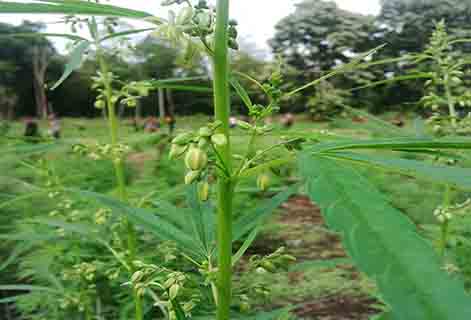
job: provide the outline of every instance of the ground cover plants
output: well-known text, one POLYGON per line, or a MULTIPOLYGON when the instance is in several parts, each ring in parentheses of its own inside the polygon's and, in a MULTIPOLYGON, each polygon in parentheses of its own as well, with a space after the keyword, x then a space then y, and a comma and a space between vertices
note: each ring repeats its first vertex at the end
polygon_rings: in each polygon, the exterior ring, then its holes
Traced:
MULTIPOLYGON (((266 82, 260 83, 249 74, 231 72, 230 49, 237 50, 237 22, 230 19, 229 0, 218 0, 214 8, 203 1, 165 1, 164 5, 177 5, 166 20, 144 12, 87 1, 44 0, 31 3, 1 2, 0 13, 54 13, 83 16, 87 18, 69 18, 71 22, 87 24, 91 40, 77 35, 49 34, 74 39, 76 43, 64 75, 57 85, 78 67, 87 49, 93 45, 100 56, 104 40, 149 30, 187 48, 189 55, 199 52, 207 55, 211 62, 212 88, 186 84, 192 79, 152 80, 122 84, 109 70, 106 61, 100 61, 101 70, 94 79, 94 88, 100 92, 95 107, 106 108, 110 142, 96 145, 74 144, 69 147, 77 154, 113 164, 117 191, 116 196, 65 186, 55 172, 53 161, 41 160, 29 164, 42 178, 41 188, 56 202, 49 215, 52 219, 39 219, 41 225, 35 232, 50 241, 56 239, 48 227, 58 228, 59 236, 66 232, 80 236, 60 248, 64 252, 81 246, 85 238, 95 244, 80 254, 93 258, 107 251, 106 261, 86 262, 65 261, 71 267, 67 270, 54 270, 63 274, 60 280, 43 267, 43 280, 47 279, 53 286, 20 284, 0 286, 1 290, 36 292, 36 301, 26 295, 23 304, 34 319, 70 317, 80 319, 103 319, 107 311, 102 297, 111 292, 117 296, 119 314, 111 313, 111 317, 146 319, 156 313, 163 319, 197 319, 206 318, 224 320, 244 317, 240 312, 249 310, 251 298, 271 293, 254 282, 233 282, 233 272, 255 240, 263 221, 280 205, 301 189, 319 206, 329 227, 340 234, 345 248, 357 267, 376 283, 385 313, 375 319, 470 319, 471 308, 462 282, 443 271, 443 261, 426 240, 418 235, 415 225, 380 192, 363 173, 363 168, 376 169, 426 180, 442 187, 445 195, 454 190, 471 189, 471 179, 466 168, 436 164, 435 157, 453 157, 454 151, 471 149, 471 140, 452 136, 442 138, 410 136, 406 131, 395 131, 385 125, 389 137, 380 139, 359 139, 321 133, 291 134, 259 149, 258 142, 273 133, 274 128, 265 124, 264 119, 276 113, 280 103, 333 76, 385 62, 366 62, 365 58, 373 56, 382 46, 359 55, 321 78, 290 91, 283 91, 283 67, 276 67, 266 82), (169 155, 171 159, 181 159, 184 165, 185 205, 178 205, 148 193, 129 198, 124 158, 130 147, 119 136, 119 125, 115 112, 117 102, 132 106, 151 90, 166 86, 186 90, 207 91, 214 96, 214 118, 201 126, 172 137, 169 155), (238 190, 248 179, 264 192, 269 190, 273 172, 288 165, 297 166, 302 182, 283 187, 281 192, 250 210, 237 211, 238 190), (231 91, 238 95, 248 110, 250 122, 239 121, 235 124, 243 135, 243 151, 234 145, 229 123, 231 91), (150 28, 100 35, 100 28, 110 23, 109 18, 130 18, 149 22, 150 28), (255 104, 239 82, 240 78, 253 82, 268 99, 265 105, 255 104), (42 295, 59 303, 47 313, 41 313, 42 295), (159 243, 152 256, 141 255, 140 248, 159 243), (65 296, 61 280, 74 284, 74 294, 65 296), (93 231, 77 217, 82 214, 96 226, 93 231), (62 208, 68 215, 57 220, 62 208)), ((276 272, 285 268, 294 260, 282 247, 269 254, 249 256, 245 266, 251 272, 276 272)), ((282 311, 255 315, 254 319, 273 319, 290 316, 282 311)), ((23 266, 34 267, 35 258, 24 260, 23 266)), ((453 108, 448 104, 452 126, 456 119, 453 108)), ((7 298, 2 302, 21 301, 22 295, 7 298)), ((33 148, 55 147, 55 142, 33 148)), ((448 210, 437 214, 447 219, 448 210)), ((6 150, 19 153, 14 147, 6 150)))

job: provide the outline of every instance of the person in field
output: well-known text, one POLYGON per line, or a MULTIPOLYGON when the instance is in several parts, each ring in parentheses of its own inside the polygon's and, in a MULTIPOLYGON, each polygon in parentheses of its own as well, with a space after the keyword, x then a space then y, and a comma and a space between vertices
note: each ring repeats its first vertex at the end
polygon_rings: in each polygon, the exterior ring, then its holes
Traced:
POLYGON ((24 122, 25 124, 25 128, 23 136, 29 141, 34 142, 38 142, 39 137, 40 139, 39 127, 36 121, 32 118, 26 118, 24 122))
POLYGON ((154 117, 151 117, 147 119, 144 125, 144 131, 150 133, 157 132, 160 128, 160 124, 158 119, 154 117))
POLYGON ((282 116, 280 121, 283 127, 286 128, 291 128, 293 126, 294 122, 294 118, 293 114, 289 113, 287 113, 282 116))
POLYGON ((175 117, 171 116, 166 116, 165 119, 165 123, 168 125, 169 129, 169 134, 170 136, 174 134, 173 133, 175 129, 176 125, 176 121, 175 117))
POLYGON ((56 139, 59 139, 61 136, 61 126, 60 121, 54 113, 53 113, 48 117, 49 121, 49 128, 48 132, 50 136, 56 139))

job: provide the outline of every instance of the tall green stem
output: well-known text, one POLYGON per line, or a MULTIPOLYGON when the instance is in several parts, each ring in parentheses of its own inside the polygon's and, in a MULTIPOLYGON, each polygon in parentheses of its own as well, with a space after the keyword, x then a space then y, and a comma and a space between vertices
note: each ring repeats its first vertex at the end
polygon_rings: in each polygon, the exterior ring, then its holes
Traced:
POLYGON ((457 123, 457 116, 453 99, 451 92, 449 81, 450 81, 448 73, 447 75, 445 75, 444 83, 446 98, 448 104, 449 112, 451 118, 451 122, 453 129, 456 129, 457 123))
MULTIPOLYGON (((449 222, 450 221, 446 220, 445 221, 441 226, 441 236, 440 240, 439 251, 440 257, 444 258, 445 256, 448 239, 449 227, 449 222)), ((450 204, 451 198, 451 189, 450 185, 446 185, 445 190, 443 205, 444 208, 448 208, 450 204)))
MULTIPOLYGON (((221 156, 220 166, 227 168, 229 174, 232 174, 231 155, 231 150, 229 132, 230 101, 229 88, 228 34, 227 33, 229 17, 229 0, 217 0, 216 24, 214 48, 213 81, 214 90, 215 118, 223 123, 220 130, 227 138, 228 143, 224 146, 218 149, 221 156)), ((217 320, 228 320, 230 316, 231 294, 231 286, 232 268, 231 264, 232 252, 232 216, 233 182, 221 174, 218 181, 218 216, 217 220, 218 258, 217 304, 217 320)))
MULTIPOLYGON (((108 73, 108 67, 102 53, 102 48, 97 40, 96 44, 99 63, 101 72, 104 78, 105 96, 108 113, 108 120, 110 133, 111 143, 115 147, 119 141, 119 125, 116 113, 116 107, 112 96, 113 92, 112 87, 112 79, 109 78, 108 73)), ((136 258, 137 250, 137 235, 134 227, 130 222, 126 220, 125 225, 127 233, 127 248, 129 252, 129 257, 128 262, 131 268, 131 272, 135 271, 134 265, 133 263, 136 258)), ((117 181, 119 197, 120 201, 126 202, 127 198, 124 163, 123 159, 114 159, 115 176, 117 181)), ((143 320, 143 307, 141 298, 135 291, 133 294, 135 305, 135 320, 143 320)))

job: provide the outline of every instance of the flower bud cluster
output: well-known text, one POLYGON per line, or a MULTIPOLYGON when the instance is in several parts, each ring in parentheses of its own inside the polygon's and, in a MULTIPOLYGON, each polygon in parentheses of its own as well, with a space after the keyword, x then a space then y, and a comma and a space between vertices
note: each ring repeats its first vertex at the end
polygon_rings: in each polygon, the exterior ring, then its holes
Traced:
POLYGON ((285 253, 285 247, 281 247, 273 253, 269 255, 264 257, 260 257, 259 255, 255 255, 250 258, 249 265, 250 269, 254 270, 259 273, 273 273, 279 270, 287 270, 290 264, 296 261, 296 258, 293 256, 285 253))
POLYGON ((469 199, 464 202, 463 203, 449 206, 440 206, 435 209, 433 213, 433 214, 440 223, 447 223, 456 217, 462 217, 466 215, 470 212, 471 206, 471 199, 469 199))
POLYGON ((144 296, 148 292, 152 292, 151 296, 159 298, 156 301, 156 305, 158 304, 168 309, 169 317, 171 319, 177 319, 175 311, 171 302, 178 298, 183 310, 187 316, 191 316, 191 311, 200 300, 196 295, 192 294, 188 295, 188 289, 185 287, 189 279, 183 272, 176 272, 165 268, 150 264, 146 264, 136 260, 133 265, 138 269, 132 276, 129 282, 125 283, 127 285, 131 285, 139 296, 144 296))
POLYGON ((63 276, 62 275, 63 280, 72 280, 83 279, 89 282, 93 282, 96 280, 97 274, 97 267, 96 263, 94 263, 82 262, 82 263, 74 265, 71 270, 68 270, 64 271, 63 276))
MULTIPOLYGON (((112 88, 110 98, 109 96, 110 103, 114 105, 119 101, 124 105, 131 107, 136 107, 139 99, 148 96, 153 87, 151 81, 133 81, 123 86, 119 90, 112 88)), ((98 71, 97 76, 92 77, 93 82, 92 89, 96 90, 99 93, 95 102, 95 107, 98 109, 104 109, 107 105, 108 96, 107 86, 113 87, 114 83, 120 83, 118 77, 111 72, 104 74, 98 71)))
POLYGON ((105 225, 111 216, 111 210, 106 208, 101 208, 95 213, 94 217, 95 223, 98 225, 105 225))
POLYGON ((228 142, 227 137, 223 134, 215 132, 221 125, 221 121, 217 121, 201 128, 196 132, 183 133, 179 135, 172 140, 171 147, 169 155, 170 159, 176 159, 184 156, 184 162, 188 171, 185 177, 185 184, 189 184, 198 183, 198 194, 201 201, 206 201, 209 196, 209 191, 210 187, 207 181, 207 173, 210 160, 208 155, 209 147, 212 146, 211 150, 225 146, 228 142))
POLYGON ((124 144, 102 144, 97 143, 89 145, 79 144, 73 146, 72 151, 81 155, 86 155, 94 160, 108 159, 114 162, 118 162, 122 160, 126 154, 130 152, 131 148, 124 144))
MULTIPOLYGON (((209 46, 213 43, 212 38, 214 34, 216 23, 216 15, 215 8, 208 4, 206 0, 199 0, 196 5, 192 5, 190 1, 174 0, 165 0, 161 3, 163 6, 178 5, 185 4, 186 6, 182 8, 178 14, 170 11, 169 17, 167 25, 162 25, 157 32, 159 35, 163 33, 173 40, 176 41, 184 35, 195 38, 200 38, 203 43, 211 50, 212 50, 209 46)), ((236 21, 230 19, 228 27, 228 45, 231 49, 238 50, 239 46, 237 40, 238 34, 236 21)))

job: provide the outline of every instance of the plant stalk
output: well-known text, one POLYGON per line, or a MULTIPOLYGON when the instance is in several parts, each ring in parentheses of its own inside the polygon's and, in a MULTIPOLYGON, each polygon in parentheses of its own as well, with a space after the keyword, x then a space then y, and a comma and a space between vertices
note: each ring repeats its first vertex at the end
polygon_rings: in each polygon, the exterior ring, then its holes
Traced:
POLYGON ((449 81, 449 75, 446 75, 444 81, 445 90, 447 103, 448 103, 449 113, 451 118, 451 122, 453 129, 456 129, 457 125, 457 116, 453 99, 451 92, 449 81))
MULTIPOLYGON (((101 71, 106 80, 105 81, 105 95, 108 114, 108 120, 110 133, 111 143, 115 147, 119 141, 119 125, 116 113, 116 106, 112 98, 112 88, 111 79, 108 78, 108 67, 103 57, 103 56, 101 47, 97 41, 97 54, 101 71)), ((127 231, 127 248, 129 252, 129 256, 128 263, 131 269, 131 273, 135 273, 134 263, 133 263, 136 258, 137 250, 137 238, 134 226, 126 219, 124 223, 127 231)), ((113 161, 118 188, 119 201, 127 202, 127 197, 125 175, 124 159, 114 159, 113 161)), ((143 307, 141 298, 134 290, 133 295, 135 306, 135 320, 143 320, 143 307)))
MULTIPOLYGON (((218 0, 216 10, 216 23, 214 49, 213 64, 213 74, 215 119, 221 121, 222 125, 219 130, 227 137, 227 145, 217 148, 221 157, 219 165, 227 169, 228 173, 232 176, 231 153, 229 126, 230 107, 229 78, 228 35, 227 33, 229 17, 229 0, 218 0)), ((232 266, 231 262, 232 256, 232 221, 233 181, 221 174, 218 180, 217 192, 218 214, 217 220, 218 258, 217 299, 217 320, 230 320, 232 266)))

